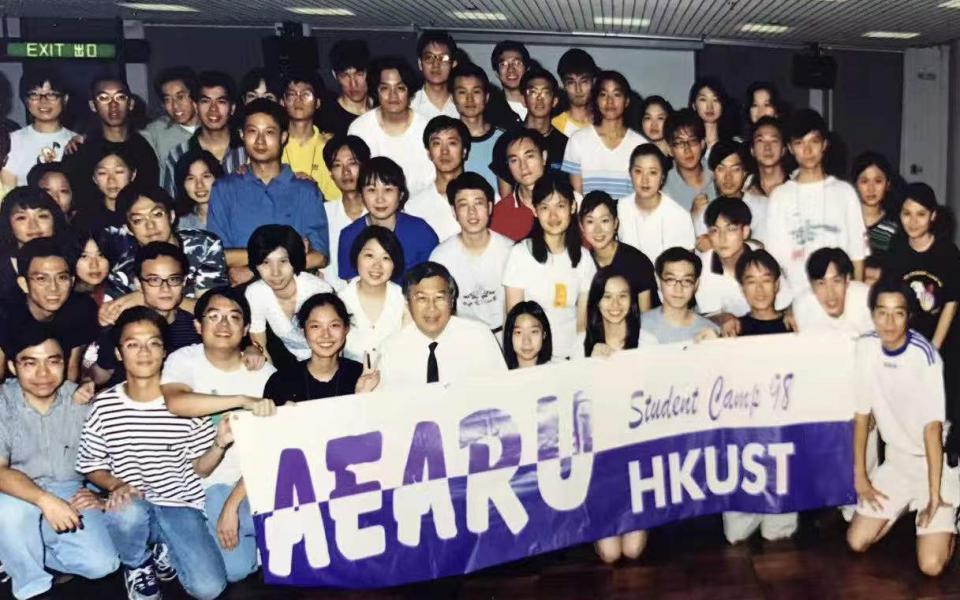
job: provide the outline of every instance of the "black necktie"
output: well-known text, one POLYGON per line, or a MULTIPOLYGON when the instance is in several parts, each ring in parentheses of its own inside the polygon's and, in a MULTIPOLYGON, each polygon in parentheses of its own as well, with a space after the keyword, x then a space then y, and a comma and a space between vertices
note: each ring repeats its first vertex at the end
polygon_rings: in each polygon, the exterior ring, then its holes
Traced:
POLYGON ((435 352, 438 343, 435 341, 429 344, 429 355, 427 363, 427 383, 437 382, 439 379, 439 370, 435 352))

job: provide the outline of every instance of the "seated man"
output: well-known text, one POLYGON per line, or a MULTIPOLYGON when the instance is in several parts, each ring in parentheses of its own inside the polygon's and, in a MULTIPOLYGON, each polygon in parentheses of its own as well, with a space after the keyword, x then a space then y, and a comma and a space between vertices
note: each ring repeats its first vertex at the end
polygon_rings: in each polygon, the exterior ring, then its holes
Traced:
POLYGON ((50 323, 61 340, 67 359, 67 379, 77 381, 80 375, 82 357, 87 345, 95 339, 99 332, 96 315, 97 306, 89 295, 72 293, 74 278, 72 261, 68 261, 61 246, 53 238, 38 238, 25 243, 17 255, 18 284, 25 294, 24 298, 3 306, 0 324, 0 376, 5 370, 6 357, 13 356, 11 346, 14 333, 18 329, 36 327, 43 323, 50 323))
POLYGON ((699 257, 691 251, 680 247, 666 249, 655 261, 655 269, 663 305, 642 313, 641 322, 644 335, 650 334, 650 341, 663 344, 669 343, 697 341, 718 337, 719 328, 709 320, 695 313, 691 307, 701 277, 702 263, 699 257))
POLYGON ((946 463, 943 448, 945 406, 943 364, 938 352, 921 334, 909 328, 909 321, 918 309, 914 293, 899 280, 885 279, 875 284, 868 296, 876 331, 859 339, 857 343, 857 406, 854 424, 854 482, 859 501, 847 534, 847 542, 854 551, 864 552, 886 535, 900 516, 907 511, 916 511, 917 560, 922 573, 931 576, 939 576, 950 560, 955 544, 957 507, 960 497, 960 472, 946 463), (871 416, 886 444, 885 462, 874 470, 868 470, 867 447, 871 416))
MULTIPOLYGON (((17 378, 7 380, 0 389, 0 532, 0 558, 12 580, 13 596, 20 600, 39 596, 51 588, 53 577, 46 569, 93 579, 104 577, 117 569, 119 562, 97 499, 82 486, 84 480, 74 469, 76 450, 90 406, 73 401, 76 384, 65 381, 65 356, 61 344, 50 326, 17 328, 10 350, 11 372, 17 378)), ((91 390, 82 392, 88 400, 91 390)))
MULTIPOLYGON (((164 242, 151 242, 138 250, 135 262, 143 305, 153 310, 168 323, 164 338, 165 348, 170 352, 199 342, 199 337, 195 328, 193 315, 182 308, 187 268, 187 259, 179 248, 164 242)), ((114 341, 114 332, 111 327, 99 335, 97 360, 91 369, 92 378, 98 386, 108 385, 112 386, 122 382, 126 377, 122 363, 117 360, 114 341)))
MULTIPOLYGON (((203 342, 181 348, 171 353, 165 362, 161 379, 161 387, 168 409, 174 414, 185 417, 203 417, 220 414, 232 409, 249 407, 257 412, 273 412, 273 402, 261 399, 266 382, 275 371, 272 365, 264 364, 257 370, 247 368, 243 361, 242 345, 249 328, 250 309, 244 294, 235 288, 221 287, 207 291, 197 303, 195 323, 203 342)), ((228 582, 242 581, 257 569, 257 549, 252 518, 236 452, 228 452, 224 460, 202 483, 205 489, 207 525, 211 536, 218 540, 228 582)))
POLYGON ((123 215, 127 229, 136 241, 121 256, 114 259, 108 281, 108 294, 116 300, 102 314, 110 313, 114 317, 127 308, 144 303, 143 294, 136 289, 137 273, 135 259, 138 249, 154 242, 163 242, 180 248, 187 259, 187 267, 183 274, 183 296, 189 299, 186 304, 189 310, 204 290, 223 285, 228 282, 223 244, 217 236, 204 230, 174 228, 176 213, 173 199, 159 187, 140 187, 131 184, 121 191, 117 199, 117 212, 123 215))
POLYGON ((801 293, 794 301, 793 309, 798 331, 803 332, 821 330, 843 331, 854 338, 874 330, 867 302, 869 287, 864 283, 853 280, 854 266, 848 255, 841 248, 821 248, 811 254, 806 266, 811 289, 801 293))
POLYGON ((203 512, 205 496, 201 480, 216 468, 233 439, 227 419, 222 421, 216 431, 206 419, 185 419, 174 415, 165 408, 160 382, 162 365, 165 355, 163 337, 168 324, 154 311, 145 307, 134 307, 121 314, 115 326, 117 352, 127 371, 127 381, 105 391, 97 397, 81 434, 76 469, 109 495, 106 504, 106 522, 123 566, 128 598, 132 600, 160 599, 155 561, 149 548, 152 542, 161 542, 167 547, 170 559, 186 592, 199 600, 213 600, 226 588, 226 573, 217 545, 209 533, 203 512))
POLYGON ((457 301, 457 315, 482 322, 496 334, 501 331, 504 321, 505 291, 502 284, 504 267, 513 245, 512 240, 498 233, 490 231, 488 225, 493 207, 493 190, 487 180, 477 173, 465 172, 447 185, 448 210, 452 210, 461 229, 460 233, 449 238, 437 246, 432 253, 430 259, 446 267, 459 285, 460 291, 457 301))
POLYGON ((437 382, 446 383, 465 379, 472 376, 493 376, 507 369, 498 344, 485 324, 453 315, 458 296, 457 284, 446 268, 438 263, 427 261, 408 270, 404 278, 403 290, 413 322, 408 324, 385 340, 381 348, 380 372, 381 380, 380 389, 391 389, 408 385, 437 382))
POLYGON ((741 288, 742 293, 749 307, 749 312, 738 317, 739 335, 753 335, 786 333, 791 330, 787 323, 786 311, 776 309, 776 299, 780 294, 782 283, 780 266, 772 256, 763 249, 745 252, 739 259, 736 266, 736 276, 741 288))

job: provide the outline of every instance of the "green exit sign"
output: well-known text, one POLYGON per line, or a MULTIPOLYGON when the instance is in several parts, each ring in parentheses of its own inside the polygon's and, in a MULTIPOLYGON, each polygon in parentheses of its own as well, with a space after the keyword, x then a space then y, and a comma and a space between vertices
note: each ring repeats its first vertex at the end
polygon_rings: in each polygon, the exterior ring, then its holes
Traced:
POLYGON ((117 48, 115 44, 105 43, 73 42, 41 42, 6 42, 6 56, 10 58, 35 59, 113 59, 117 57, 117 48))

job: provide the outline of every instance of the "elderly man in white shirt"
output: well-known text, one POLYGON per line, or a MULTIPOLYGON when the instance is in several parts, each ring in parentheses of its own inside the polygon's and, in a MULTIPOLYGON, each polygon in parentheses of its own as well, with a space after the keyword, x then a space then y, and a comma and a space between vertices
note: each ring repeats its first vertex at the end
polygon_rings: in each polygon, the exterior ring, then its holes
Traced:
POLYGON ((409 385, 437 382, 447 383, 464 380, 474 376, 494 376, 507 371, 501 351, 491 331, 482 323, 453 315, 458 293, 456 282, 445 267, 429 260, 409 270, 404 279, 404 293, 413 322, 388 338, 381 347, 381 357, 379 367, 381 382, 379 389, 393 389, 409 385))

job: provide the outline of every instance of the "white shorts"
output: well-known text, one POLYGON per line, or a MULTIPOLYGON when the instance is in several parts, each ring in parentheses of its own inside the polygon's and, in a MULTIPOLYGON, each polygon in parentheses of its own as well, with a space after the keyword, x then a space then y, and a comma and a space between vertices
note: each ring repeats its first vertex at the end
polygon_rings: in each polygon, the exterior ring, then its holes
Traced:
POLYGON ((723 512, 722 516, 724 535, 729 543, 734 544, 747 539, 759 528, 764 540, 772 541, 789 538, 796 532, 798 524, 798 513, 766 514, 735 512, 723 512))
MULTIPOLYGON (((923 511, 929 502, 929 487, 926 460, 925 456, 914 456, 900 452, 887 445, 885 462, 875 470, 871 478, 871 482, 874 488, 886 495, 887 499, 880 499, 881 508, 877 510, 862 501, 857 504, 856 512, 865 516, 894 521, 907 511, 923 511)), ((940 495, 943 501, 947 506, 941 506, 925 528, 917 525, 917 535, 937 533, 957 533, 956 520, 958 503, 960 503, 960 470, 948 467, 944 458, 940 495)))

